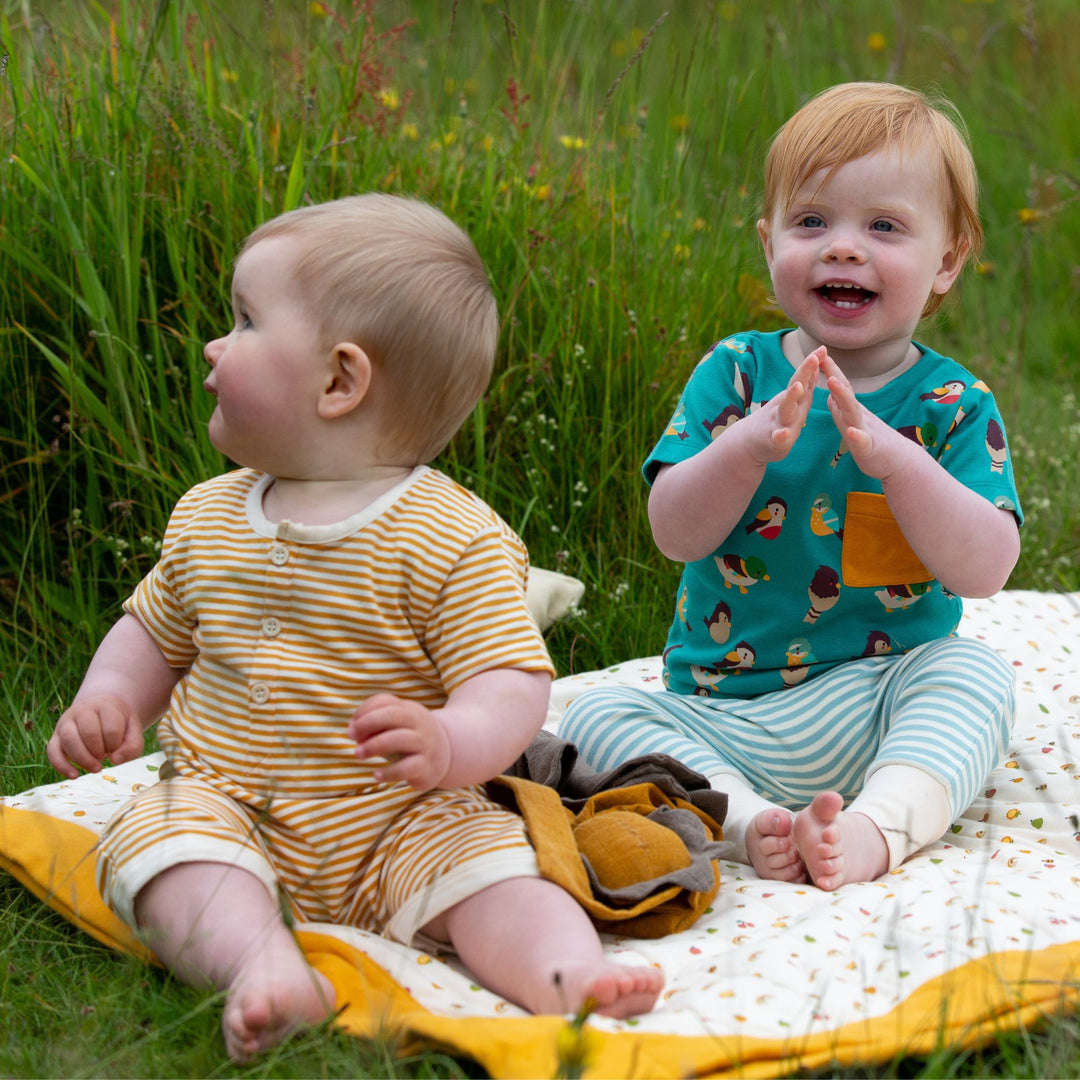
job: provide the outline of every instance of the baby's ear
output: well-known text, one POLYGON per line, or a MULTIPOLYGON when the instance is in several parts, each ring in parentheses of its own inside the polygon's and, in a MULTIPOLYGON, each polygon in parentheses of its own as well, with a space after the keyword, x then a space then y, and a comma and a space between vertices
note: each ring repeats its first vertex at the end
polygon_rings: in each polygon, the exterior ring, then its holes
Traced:
POLYGON ((952 247, 943 254, 942 263, 936 275, 931 292, 943 295, 949 291, 964 266, 971 247, 970 243, 967 239, 957 238, 952 242, 952 247))
POLYGON ((763 218, 757 221, 756 226, 758 235, 768 264, 771 266, 772 260, 772 248, 770 224, 767 219, 763 218))
POLYGON ((357 344, 350 342, 340 342, 330 350, 328 377, 318 403, 318 414, 325 419, 334 419, 349 413, 357 407, 366 397, 371 383, 372 365, 367 353, 357 344))

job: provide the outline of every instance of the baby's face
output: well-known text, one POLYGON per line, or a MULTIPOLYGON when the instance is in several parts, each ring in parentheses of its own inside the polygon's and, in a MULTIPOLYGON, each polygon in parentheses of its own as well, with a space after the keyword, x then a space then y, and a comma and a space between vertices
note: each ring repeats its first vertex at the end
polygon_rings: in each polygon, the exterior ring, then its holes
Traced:
POLYGON ((326 375, 326 358, 314 323, 299 296, 292 269, 298 252, 296 239, 278 235, 258 242, 240 257, 232 282, 233 328, 224 336, 209 342, 203 350, 211 368, 203 387, 218 399, 207 430, 214 446, 236 463, 280 476, 294 475, 297 454, 310 452, 306 437, 326 375))
POLYGON ((776 296, 784 311, 814 343, 827 345, 831 352, 850 353, 909 342, 931 292, 947 293, 962 265, 945 219, 944 186, 939 170, 924 151, 872 153, 843 165, 827 180, 823 171, 807 177, 787 207, 777 209, 771 220, 758 223, 776 296))

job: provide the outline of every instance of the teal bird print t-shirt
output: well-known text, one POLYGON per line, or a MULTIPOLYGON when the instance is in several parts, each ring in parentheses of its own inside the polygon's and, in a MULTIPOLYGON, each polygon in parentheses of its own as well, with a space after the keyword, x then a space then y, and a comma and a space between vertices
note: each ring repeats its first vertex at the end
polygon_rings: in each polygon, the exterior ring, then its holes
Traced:
MULTIPOLYGON (((788 457, 767 466, 762 482, 738 525, 713 553, 684 567, 664 656, 666 687, 678 693, 744 698, 794 685, 847 660, 901 652, 956 631, 963 603, 934 580, 907 543, 886 502, 880 481, 864 475, 851 458, 827 407, 828 390, 817 387, 806 423, 788 457)), ((988 386, 956 362, 918 344, 920 360, 879 390, 858 395, 861 404, 928 452, 958 481, 1022 520, 1002 419, 988 386)), ((794 371, 781 350, 781 334, 749 331, 723 339, 695 367, 668 426, 642 468, 650 484, 661 466, 692 458, 732 424, 786 387, 794 371)), ((725 498, 721 487, 700 493, 702 501, 725 498)))

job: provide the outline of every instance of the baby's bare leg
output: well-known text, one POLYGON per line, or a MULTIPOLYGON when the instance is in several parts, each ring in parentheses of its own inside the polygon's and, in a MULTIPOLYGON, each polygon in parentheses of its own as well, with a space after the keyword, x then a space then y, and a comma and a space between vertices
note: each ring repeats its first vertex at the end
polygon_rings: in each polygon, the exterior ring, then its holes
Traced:
POLYGON ((884 836, 876 824, 863 813, 843 810, 843 796, 831 791, 818 793, 810 805, 796 815, 792 833, 811 881, 823 890, 832 891, 849 882, 870 882, 883 875, 889 868, 889 852, 884 836))
POLYGON ((575 1011, 589 998, 595 999, 595 1012, 620 1019, 652 1010, 663 984, 663 972, 652 966, 630 967, 613 962, 605 956, 597 932, 582 908, 564 889, 542 878, 521 877, 499 882, 462 901, 429 923, 423 931, 434 939, 449 940, 468 969, 486 987, 537 1014, 562 1014, 575 1011))
POLYGON ((155 878, 139 892, 134 905, 142 938, 171 972, 188 984, 218 988, 227 992, 222 1023, 226 1047, 231 1056, 244 1062, 260 1051, 280 1043, 297 1029, 318 1024, 333 1013, 335 997, 330 981, 310 967, 264 884, 250 872, 224 864, 198 862, 175 865, 155 878))

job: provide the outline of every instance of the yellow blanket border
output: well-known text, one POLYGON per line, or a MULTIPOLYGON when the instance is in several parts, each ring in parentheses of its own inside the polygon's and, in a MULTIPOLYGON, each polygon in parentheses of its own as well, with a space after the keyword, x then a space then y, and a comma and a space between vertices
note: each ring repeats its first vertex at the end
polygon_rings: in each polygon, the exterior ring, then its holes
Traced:
MULTIPOLYGON (((1077 1004, 1080 942, 1037 951, 1003 951, 963 965, 916 988, 908 998, 890 1012, 828 1032, 763 1039, 724 1034, 695 1036, 589 1030, 588 1075, 650 1077, 714 1076, 767 1077, 800 1069, 886 1062, 906 1055, 927 1056, 942 1047, 967 1048, 987 1043, 999 1033, 1024 1029, 1077 1004)), ((333 936, 302 930, 297 937, 311 963, 331 980, 343 1007, 336 1021, 343 1030, 358 1037, 390 1037, 406 1053, 426 1046, 472 1057, 494 1077, 552 1077, 558 1068, 557 1040, 567 1021, 553 1016, 489 1018, 443 1016, 426 1009, 364 953, 333 936)), ((0 866, 51 908, 108 947, 154 962, 154 957, 102 902, 96 886, 94 852, 98 838, 90 829, 34 811, 0 806, 0 866)))

